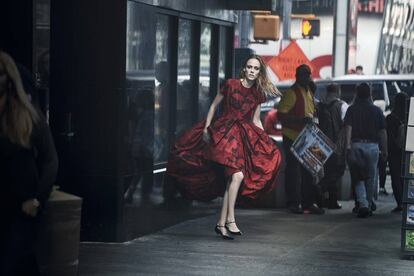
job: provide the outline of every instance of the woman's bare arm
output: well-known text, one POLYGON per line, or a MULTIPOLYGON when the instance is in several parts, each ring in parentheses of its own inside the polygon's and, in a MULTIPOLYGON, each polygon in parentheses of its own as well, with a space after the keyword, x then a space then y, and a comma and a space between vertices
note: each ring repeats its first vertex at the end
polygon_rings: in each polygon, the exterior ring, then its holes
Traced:
POLYGON ((264 130, 263 127, 260 117, 261 107, 260 103, 256 108, 255 113, 254 111, 253 122, 254 124, 261 129, 264 130))
POLYGON ((207 132, 207 129, 210 125, 215 113, 218 106, 221 102, 223 100, 224 96, 219 92, 214 99, 209 109, 206 120, 206 124, 204 128, 204 132, 207 132))

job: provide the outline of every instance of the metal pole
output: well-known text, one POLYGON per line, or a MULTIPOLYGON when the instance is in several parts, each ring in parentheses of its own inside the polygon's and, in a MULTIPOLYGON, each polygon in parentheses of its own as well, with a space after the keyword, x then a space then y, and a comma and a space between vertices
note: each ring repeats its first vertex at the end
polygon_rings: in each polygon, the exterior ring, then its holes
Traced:
POLYGON ((283 50, 290 42, 290 36, 291 18, 292 4, 292 0, 285 0, 283 3, 283 31, 281 45, 283 50))
POLYGON ((248 48, 250 39, 250 27, 251 23, 250 12, 248 11, 241 11, 240 14, 240 27, 239 32, 240 44, 240 48, 248 48))
POLYGON ((347 43, 347 33, 349 0, 336 0, 334 14, 334 39, 333 60, 332 73, 333 77, 337 76, 346 75, 346 68, 347 60, 346 62, 348 48, 347 43))

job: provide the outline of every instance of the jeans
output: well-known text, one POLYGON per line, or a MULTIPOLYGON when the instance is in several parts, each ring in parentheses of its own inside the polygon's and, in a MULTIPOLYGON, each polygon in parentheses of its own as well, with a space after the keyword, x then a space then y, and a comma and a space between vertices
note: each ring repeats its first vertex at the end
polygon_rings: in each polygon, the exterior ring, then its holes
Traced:
POLYGON ((374 192, 375 186, 375 177, 379 155, 379 149, 378 144, 374 143, 352 143, 352 149, 360 149, 363 153, 363 158, 366 163, 366 167, 368 178, 364 180, 359 180, 355 182, 355 189, 356 197, 360 207, 366 207, 370 208, 371 203, 373 199, 374 192))

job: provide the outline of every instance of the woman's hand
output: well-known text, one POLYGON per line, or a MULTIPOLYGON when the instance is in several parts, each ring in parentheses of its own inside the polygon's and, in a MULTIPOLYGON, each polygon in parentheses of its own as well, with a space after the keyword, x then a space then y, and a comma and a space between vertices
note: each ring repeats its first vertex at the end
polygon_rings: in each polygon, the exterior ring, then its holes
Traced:
POLYGON ((202 138, 205 143, 209 143, 210 141, 210 137, 207 127, 203 129, 203 133, 202 138))
POLYGON ((23 213, 27 215, 32 217, 36 217, 40 203, 35 197, 34 199, 30 199, 23 202, 22 205, 22 209, 23 213))

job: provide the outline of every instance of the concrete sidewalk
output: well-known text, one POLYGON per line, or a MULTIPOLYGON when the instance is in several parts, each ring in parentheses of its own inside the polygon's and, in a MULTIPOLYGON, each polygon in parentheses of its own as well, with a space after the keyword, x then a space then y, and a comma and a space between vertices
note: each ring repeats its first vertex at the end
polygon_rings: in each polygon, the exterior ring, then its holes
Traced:
POLYGON ((351 212, 353 201, 343 202, 343 210, 328 210, 325 215, 293 215, 282 209, 270 210, 237 210, 238 224, 245 234, 232 241, 226 241, 215 235, 213 230, 217 217, 214 215, 187 221, 153 234, 122 244, 94 243, 81 243, 79 275, 253 275, 405 275, 414 275, 414 262, 400 259, 401 215, 389 213, 394 206, 392 195, 377 200, 378 209, 372 217, 365 219, 356 218, 351 212))

